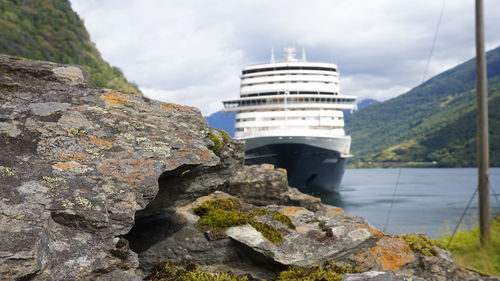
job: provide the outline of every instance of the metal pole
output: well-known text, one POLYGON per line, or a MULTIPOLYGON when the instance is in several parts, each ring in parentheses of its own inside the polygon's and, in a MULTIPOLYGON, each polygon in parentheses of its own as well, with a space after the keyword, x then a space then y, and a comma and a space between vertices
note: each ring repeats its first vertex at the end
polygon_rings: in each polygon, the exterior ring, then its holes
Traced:
POLYGON ((489 240, 490 236, 489 225, 490 210, 489 203, 489 181, 488 177, 489 159, 488 119, 488 104, 486 62, 484 46, 484 29, 483 6, 483 0, 476 0, 476 58, 477 80, 477 132, 477 150, 479 197, 480 234, 481 245, 485 245, 489 240))

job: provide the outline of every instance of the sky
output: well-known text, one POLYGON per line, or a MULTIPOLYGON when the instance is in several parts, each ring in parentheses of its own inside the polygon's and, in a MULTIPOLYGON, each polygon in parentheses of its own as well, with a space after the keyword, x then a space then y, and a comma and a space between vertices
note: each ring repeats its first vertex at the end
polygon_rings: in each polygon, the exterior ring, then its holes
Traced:
MULTIPOLYGON (((298 55, 305 47, 308 61, 337 63, 340 73, 341 94, 358 96, 359 100, 371 98, 383 101, 402 94, 435 75, 475 56, 474 21, 474 0, 417 0, 411 1, 389 0, 147 0, 70 0, 73 8, 82 18, 91 37, 105 60, 123 70, 126 77, 137 84, 147 97, 163 101, 198 107, 205 116, 223 109, 222 100, 238 98, 241 68, 247 65, 269 62, 271 48, 275 49, 276 59, 283 59, 282 53, 283 47, 296 46, 298 55), (428 68, 426 67, 434 36, 436 40, 428 68), (443 4, 444 7, 439 30, 437 28, 443 4)), ((500 46, 500 0, 485 0, 486 48, 491 49, 500 46)))

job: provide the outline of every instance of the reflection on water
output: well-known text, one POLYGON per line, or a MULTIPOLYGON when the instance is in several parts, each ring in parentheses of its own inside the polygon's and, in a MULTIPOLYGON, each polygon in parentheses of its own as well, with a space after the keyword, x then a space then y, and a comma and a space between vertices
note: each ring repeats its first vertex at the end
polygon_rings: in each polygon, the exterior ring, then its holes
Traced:
MULTIPOLYGON (((321 199, 324 203, 344 208, 346 212, 364 217, 373 225, 382 229, 392 201, 393 206, 386 231, 391 233, 422 232, 434 237, 439 236, 439 229, 443 230, 445 221, 453 228, 458 220, 476 187, 476 169, 472 168, 440 169, 425 169, 402 169, 396 191, 396 195, 393 201, 393 195, 399 169, 347 169, 341 186, 338 192, 323 195, 321 199)), ((491 168, 490 173, 490 179, 491 185, 497 196, 500 191, 500 168, 491 168)), ((466 222, 469 227, 477 221, 478 206, 476 197, 466 217, 466 222)), ((500 207, 493 195, 489 200, 494 212, 500 212, 500 207)))

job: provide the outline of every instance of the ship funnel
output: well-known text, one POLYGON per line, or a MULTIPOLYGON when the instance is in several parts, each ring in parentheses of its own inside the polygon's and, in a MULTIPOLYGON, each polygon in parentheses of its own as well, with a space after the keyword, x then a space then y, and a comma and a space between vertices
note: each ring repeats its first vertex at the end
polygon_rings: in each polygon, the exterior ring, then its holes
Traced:
POLYGON ((294 62, 298 60, 296 58, 295 60, 296 49, 293 47, 286 47, 288 48, 284 48, 284 55, 286 62, 294 62))

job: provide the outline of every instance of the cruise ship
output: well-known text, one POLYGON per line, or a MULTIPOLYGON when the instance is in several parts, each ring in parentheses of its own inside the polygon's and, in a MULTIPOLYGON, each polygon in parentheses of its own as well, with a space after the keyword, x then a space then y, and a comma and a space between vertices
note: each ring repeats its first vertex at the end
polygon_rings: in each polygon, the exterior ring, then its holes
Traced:
POLYGON ((289 185, 307 193, 314 194, 333 192, 338 188, 344 173, 347 158, 351 157, 350 151, 351 137, 345 135, 343 110, 357 110, 356 96, 340 95, 339 82, 339 72, 336 64, 330 63, 308 62, 303 48, 301 59, 295 58, 296 48, 285 48, 283 61, 276 61, 272 50, 270 63, 244 67, 242 71, 240 94, 239 98, 223 102, 225 110, 236 112, 235 131, 235 138, 245 142, 245 165, 268 163, 287 170, 289 185))

